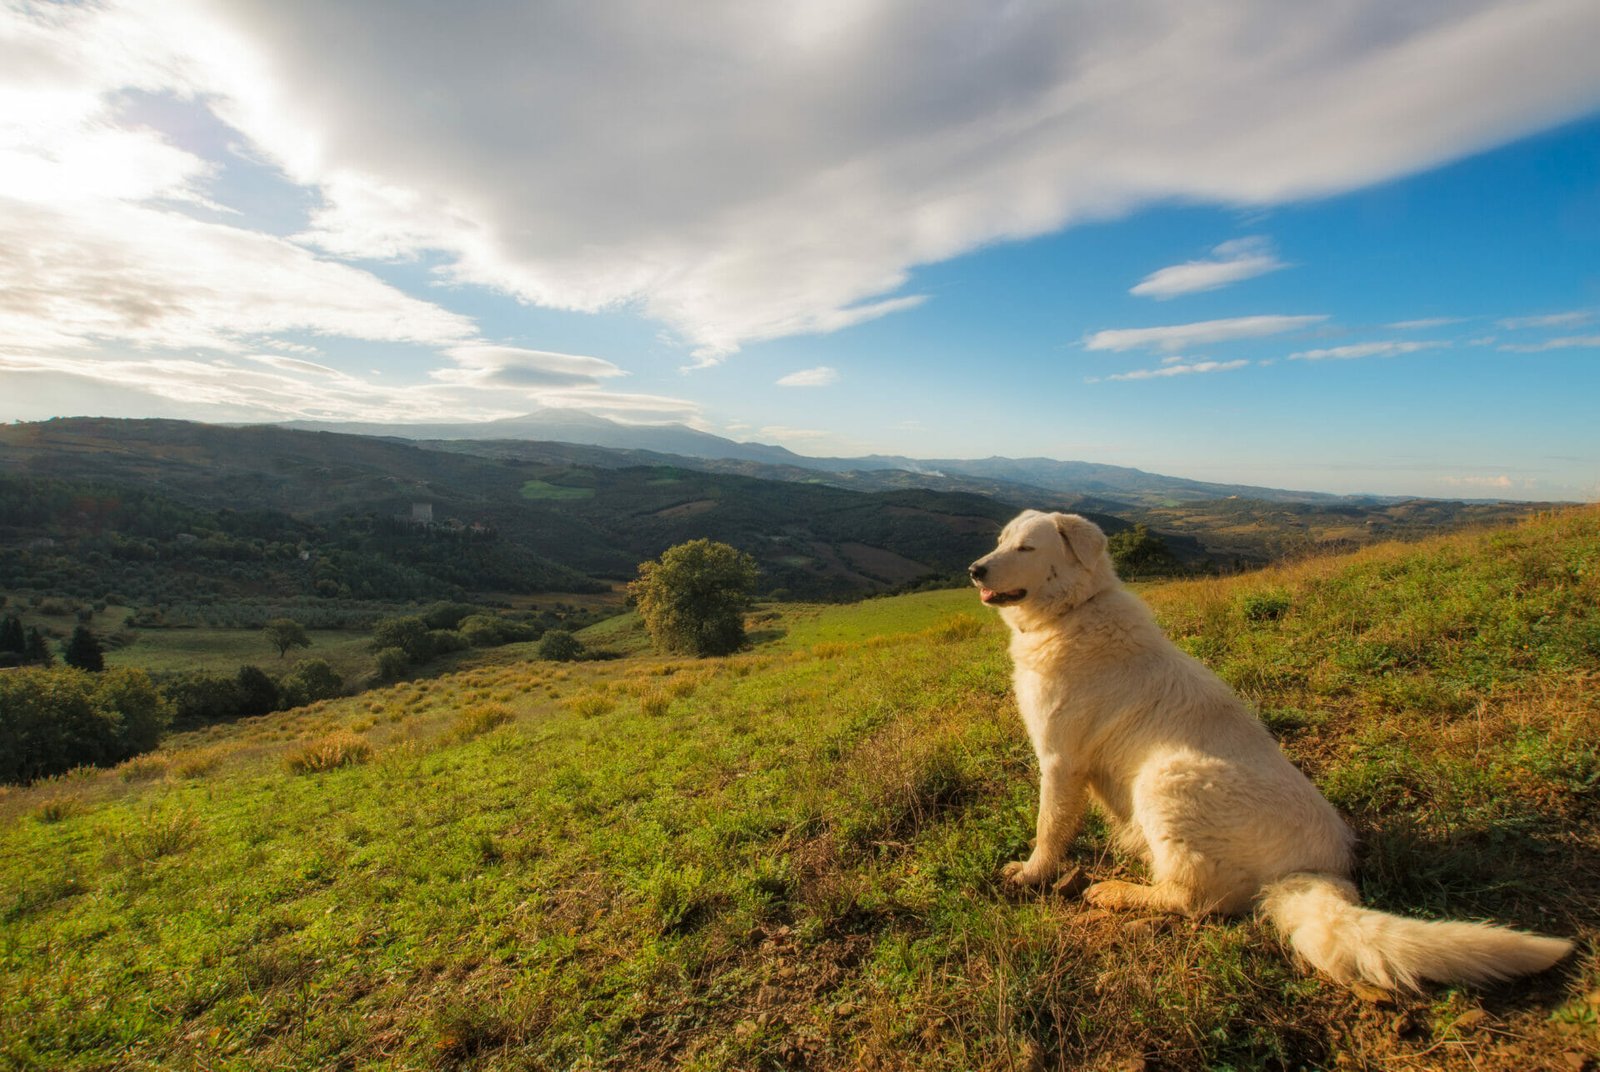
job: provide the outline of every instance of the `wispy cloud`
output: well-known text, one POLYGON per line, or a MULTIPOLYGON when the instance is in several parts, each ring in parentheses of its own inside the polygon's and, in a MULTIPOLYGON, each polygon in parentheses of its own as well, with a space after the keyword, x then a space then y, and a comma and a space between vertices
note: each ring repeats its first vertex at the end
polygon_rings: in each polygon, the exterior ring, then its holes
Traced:
POLYGON ((475 387, 544 388, 569 388, 594 387, 606 379, 626 375, 623 369, 601 358, 482 343, 473 343, 449 348, 443 352, 455 363, 455 367, 432 370, 429 375, 437 381, 475 387))
POLYGON ((1516 486, 1516 482, 1508 475, 1504 474, 1490 475, 1440 476, 1439 480, 1442 484, 1454 486, 1494 489, 1509 489, 1516 486))
POLYGON ((1252 236, 1223 243, 1213 248, 1211 258, 1191 261, 1156 270, 1130 289, 1132 295, 1166 299, 1186 294, 1207 291, 1288 267, 1286 263, 1278 259, 1269 239, 1259 236, 1252 236))
MULTIPOLYGON (((1167 361, 1157 368, 1135 370, 1111 375, 1103 378, 1107 381, 1133 381, 1226 371, 1242 368, 1251 364, 1246 358, 1221 362, 1217 361, 1203 361, 1188 363, 1175 363, 1167 361)), ((1088 378, 1087 383, 1101 382, 1102 378, 1088 378)))
POLYGON ((777 425, 763 426, 759 431, 761 435, 771 440, 781 441, 800 441, 813 442, 828 439, 834 434, 826 430, 808 429, 777 425))
POLYGON ((813 368, 797 371, 784 376, 776 381, 776 385, 782 387, 823 387, 835 384, 839 377, 837 370, 826 365, 813 368))
POLYGON ((1390 323, 1385 326, 1392 330, 1423 330, 1452 325, 1464 322, 1469 318, 1459 317, 1431 317, 1390 323))
POLYGON ((1587 310, 1575 310, 1559 313, 1502 319, 1497 322, 1500 327, 1510 330, 1537 328, 1552 328, 1577 326, 1589 323, 1594 319, 1594 312, 1587 310))
POLYGON ((1374 357, 1390 357, 1446 347, 1449 343, 1441 341, 1383 341, 1296 352, 1288 355, 1289 360, 1317 361, 1322 360, 1344 360, 1374 357))
POLYGON ((1498 347, 1501 351, 1527 353, 1531 353, 1574 348, 1600 348, 1600 335, 1558 337, 1531 344, 1504 344, 1498 347))
POLYGON ((1178 325, 1144 328, 1103 330, 1089 335, 1083 343, 1087 350, 1120 352, 1137 349, 1173 351, 1222 342, 1263 337, 1304 329, 1324 322, 1330 318, 1326 314, 1292 316, 1268 315, 1221 319, 1178 325))

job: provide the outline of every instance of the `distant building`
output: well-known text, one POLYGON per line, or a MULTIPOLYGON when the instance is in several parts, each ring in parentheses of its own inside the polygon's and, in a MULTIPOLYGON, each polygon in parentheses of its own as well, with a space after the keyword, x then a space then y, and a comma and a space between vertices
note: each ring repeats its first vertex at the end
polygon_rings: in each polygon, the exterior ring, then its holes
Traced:
POLYGON ((412 502, 410 520, 417 524, 433 524, 433 503, 412 502))

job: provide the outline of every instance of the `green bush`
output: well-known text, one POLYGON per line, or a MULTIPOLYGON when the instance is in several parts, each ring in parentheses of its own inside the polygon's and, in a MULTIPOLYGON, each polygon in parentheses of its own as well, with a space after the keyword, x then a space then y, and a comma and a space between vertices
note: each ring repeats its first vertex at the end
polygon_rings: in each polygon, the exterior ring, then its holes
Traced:
POLYGON ((384 681, 396 681, 404 676, 410 664, 405 652, 396 646, 377 650, 376 657, 378 677, 384 681))
POLYGON ((572 661, 578 659, 584 652, 582 643, 567 630, 554 629, 545 633, 538 647, 538 654, 541 659, 556 661, 572 661))
POLYGON ((192 671, 164 679, 161 684, 161 690, 172 706, 175 725, 187 728, 205 725, 238 717, 241 704, 241 696, 235 678, 192 671))
POLYGON ((291 671, 279 683, 280 702, 285 708, 299 706, 319 700, 332 698, 341 694, 343 687, 343 679, 326 660, 313 659, 298 661, 291 671))
POLYGON ((107 766, 154 747, 171 718, 171 709, 144 671, 119 668, 96 674, 74 668, 26 667, 0 674, 0 782, 26 782, 88 764, 107 766))

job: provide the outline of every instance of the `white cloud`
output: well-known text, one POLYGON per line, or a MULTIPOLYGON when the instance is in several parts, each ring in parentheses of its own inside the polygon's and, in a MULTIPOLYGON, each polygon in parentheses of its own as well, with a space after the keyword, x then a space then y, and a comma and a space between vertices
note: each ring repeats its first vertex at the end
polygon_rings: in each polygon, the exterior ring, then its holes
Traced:
POLYGON ((1296 352, 1288 355, 1289 360, 1317 361, 1322 360, 1343 360, 1373 357, 1389 357, 1445 347, 1448 343, 1440 341, 1421 341, 1413 342, 1383 341, 1296 352))
POLYGON ((621 368, 606 360, 589 356, 573 355, 477 342, 448 348, 444 353, 456 363, 456 367, 433 370, 429 376, 441 382, 484 388, 505 387, 516 389, 596 387, 601 381, 626 374, 621 368))
POLYGON ((1287 267, 1276 255, 1268 239, 1253 235, 1214 246, 1212 259, 1191 261, 1161 269, 1147 276, 1130 290, 1130 294, 1165 299, 1185 294, 1211 290, 1287 267))
POLYGON ((787 387, 820 387, 833 385, 839 380, 837 369, 825 365, 813 368, 797 371, 784 376, 776 381, 776 386, 787 387))
POLYGON ((774 441, 801 441, 812 442, 829 439, 834 433, 823 430, 799 428, 779 425, 768 425, 760 429, 760 435, 774 441))
POLYGON ((1479 488, 1502 489, 1510 489, 1516 485, 1510 476, 1503 474, 1491 475, 1444 476, 1439 477, 1440 482, 1447 485, 1479 488))
MULTIPOLYGON (((1247 366, 1252 363, 1244 358, 1222 362, 1216 361, 1203 361, 1188 363, 1165 363, 1157 368, 1136 370, 1111 375, 1104 378, 1109 381, 1131 381, 1172 377, 1176 376, 1228 371, 1247 366)), ((1099 378, 1093 378, 1087 382, 1099 382, 1099 378)))
MULTIPOLYGON (((665 323, 704 365, 753 340, 838 329, 913 306, 922 295, 902 293, 915 266, 1172 199, 1255 207, 1336 193, 1426 168, 1583 114, 1600 102, 1600 68, 1591 61, 1600 15, 1593 0, 1472 1, 1397 9, 1381 0, 1310 6, 1238 0, 1197 10, 1176 0, 1084 5, 866 2, 823 7, 716 0, 692 14, 644 1, 440 9, 422 0, 309 4, 265 0, 107 0, 103 5, 15 5, 0 15, 0 55, 28 105, 0 91, 0 114, 26 117, 30 136, 89 114, 125 85, 204 103, 321 201, 303 237, 334 258, 436 256, 446 280, 491 286, 541 306, 592 311, 627 306, 665 323)), ((152 138, 83 130, 71 171, 99 197, 163 189, 198 204, 208 167, 152 138)), ((26 169, 11 172, 29 193, 49 186, 26 169)))
POLYGON ((1531 344, 1506 344, 1499 347, 1501 351, 1512 352, 1531 353, 1573 348, 1593 348, 1600 349, 1600 335, 1558 337, 1531 344))
POLYGON ((1431 317, 1390 323, 1384 326, 1392 330, 1425 330, 1464 322, 1466 318, 1458 317, 1431 317))
POLYGON ((1084 343, 1086 350, 1106 350, 1119 352, 1136 349, 1174 351, 1196 346, 1243 339, 1264 337, 1303 329, 1327 321, 1327 315, 1301 315, 1297 316, 1261 315, 1147 328, 1102 330, 1087 337, 1084 343))
POLYGON ((1497 322, 1500 327, 1510 330, 1537 328, 1570 327, 1589 323, 1595 316, 1590 310, 1575 310, 1559 313, 1502 319, 1497 322))

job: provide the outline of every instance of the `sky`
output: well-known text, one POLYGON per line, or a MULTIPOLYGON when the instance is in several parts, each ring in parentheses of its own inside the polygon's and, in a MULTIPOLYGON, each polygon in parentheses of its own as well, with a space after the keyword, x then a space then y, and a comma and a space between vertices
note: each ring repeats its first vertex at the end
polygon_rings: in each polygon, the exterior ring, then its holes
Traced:
POLYGON ((439 3, 428 0, 101 0, 59 4, 0 1, 0 421, 88 415, 232 421, 349 420, 387 423, 492 420, 552 406, 641 423, 673 422, 812 455, 1039 456, 1117 464, 1197 479, 1337 492, 1513 499, 1600 499, 1600 5, 1591 0, 1335 0, 1311 6, 1264 0, 955 3, 947 0, 439 3))

